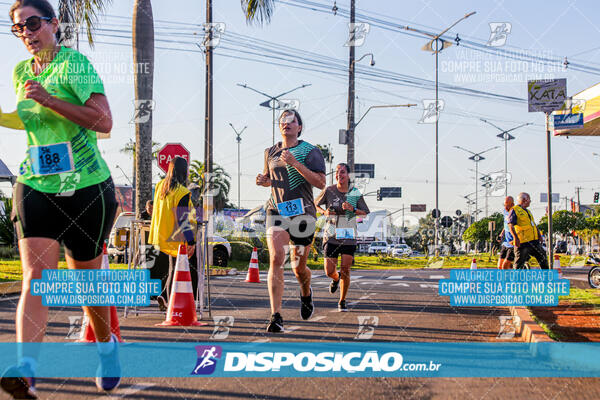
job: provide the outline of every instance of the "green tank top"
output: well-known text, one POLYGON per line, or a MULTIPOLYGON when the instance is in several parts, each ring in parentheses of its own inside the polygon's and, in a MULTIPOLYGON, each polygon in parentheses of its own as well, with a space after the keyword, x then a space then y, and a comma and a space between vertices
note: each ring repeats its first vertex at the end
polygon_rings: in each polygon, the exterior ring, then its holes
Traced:
POLYGON ((110 172, 98 149, 96 132, 79 126, 51 110, 30 99, 24 99, 26 80, 34 80, 40 83, 52 96, 76 105, 84 105, 93 93, 104 94, 103 83, 90 62, 84 55, 73 49, 62 47, 51 63, 37 76, 32 72, 32 58, 21 62, 14 68, 13 81, 17 97, 17 112, 25 127, 28 148, 25 160, 21 164, 17 181, 27 185, 36 190, 48 193, 63 193, 87 187, 104 181, 110 177, 110 172))

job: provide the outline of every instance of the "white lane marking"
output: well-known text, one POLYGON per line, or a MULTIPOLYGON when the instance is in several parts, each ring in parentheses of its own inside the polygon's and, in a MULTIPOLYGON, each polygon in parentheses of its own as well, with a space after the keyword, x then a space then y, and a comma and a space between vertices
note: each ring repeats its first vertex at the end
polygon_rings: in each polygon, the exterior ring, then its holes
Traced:
POLYGON ((409 287, 409 284, 405 283, 397 283, 395 284, 390 285, 392 286, 396 286, 409 287))
POLYGON ((18 302, 20 298, 20 294, 19 294, 15 296, 10 296, 0 298, 0 302, 5 301, 14 301, 18 302))
POLYGON ((432 279, 443 279, 446 277, 443 275, 430 275, 429 278, 432 279))
POLYGON ((588 278, 576 277, 566 277, 564 276, 560 279, 565 279, 574 280, 583 281, 587 282, 588 280, 588 278))
POLYGON ((347 305, 355 305, 359 303, 359 301, 351 301, 353 302, 348 302, 347 305))
POLYGON ((370 281, 360 281, 356 283, 363 284, 365 284, 380 285, 384 283, 380 281, 368 280, 370 281))
POLYGON ((321 278, 319 277, 324 277, 327 275, 319 274, 313 274, 312 277, 312 279, 321 278))
POLYGON ((268 338, 263 338, 259 339, 253 340, 254 343, 266 343, 272 341, 268 338))
POLYGON ((364 277, 359 275, 355 276, 351 275, 351 280, 357 280, 359 279, 364 277))
POLYGON ((436 284, 420 284, 419 286, 422 288, 438 288, 438 285, 436 284))
POLYGON ((310 319, 310 321, 316 321, 314 322, 322 320, 326 318, 326 316, 325 316, 321 315, 323 316, 318 316, 314 318, 310 319))
POLYGON ((293 283, 298 281, 296 280, 292 280, 286 279, 288 280, 284 280, 284 283, 293 283))
POLYGON ((285 328, 285 332, 292 332, 297 330, 300 329, 300 326, 292 326, 288 328, 285 328))
POLYGON ((155 384, 150 382, 144 382, 132 385, 126 388, 120 389, 115 395, 107 396, 100 396, 96 399, 108 400, 106 399, 120 399, 151 387, 155 386, 155 384))
POLYGON ((404 278, 404 276, 402 275, 397 275, 393 276, 390 276, 385 279, 394 280, 400 280, 404 278))
POLYGON ((327 285, 331 282, 323 281, 319 281, 317 282, 312 282, 312 284, 319 285, 327 285))
POLYGON ((370 297, 370 295, 364 295, 360 297, 360 301, 361 300, 369 299, 370 297))

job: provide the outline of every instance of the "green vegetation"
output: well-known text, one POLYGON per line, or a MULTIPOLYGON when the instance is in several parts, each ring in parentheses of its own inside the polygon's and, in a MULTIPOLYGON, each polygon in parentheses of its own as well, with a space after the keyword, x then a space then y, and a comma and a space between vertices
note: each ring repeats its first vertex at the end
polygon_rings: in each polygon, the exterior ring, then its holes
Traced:
POLYGON ((600 308, 600 292, 596 289, 586 289, 570 288, 570 294, 567 296, 560 296, 559 300, 563 301, 567 301, 570 303, 585 306, 590 306, 600 308))

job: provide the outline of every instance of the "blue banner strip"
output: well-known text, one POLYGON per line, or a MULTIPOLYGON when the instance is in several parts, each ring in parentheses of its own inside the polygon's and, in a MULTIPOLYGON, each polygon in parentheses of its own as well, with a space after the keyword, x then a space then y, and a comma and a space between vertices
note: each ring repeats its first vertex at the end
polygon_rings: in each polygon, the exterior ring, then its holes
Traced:
MULTIPOLYGON (((600 377, 600 343, 460 343, 318 342, 305 342, 249 343, 232 342, 192 343, 188 342, 170 343, 139 342, 118 344, 123 377, 367 377, 600 377)), ((17 362, 17 351, 20 346, 25 355, 40 348, 36 377, 95 377, 99 360, 96 344, 70 343, 36 343, 32 344, 0 343, 0 368, 4 370, 17 362)))

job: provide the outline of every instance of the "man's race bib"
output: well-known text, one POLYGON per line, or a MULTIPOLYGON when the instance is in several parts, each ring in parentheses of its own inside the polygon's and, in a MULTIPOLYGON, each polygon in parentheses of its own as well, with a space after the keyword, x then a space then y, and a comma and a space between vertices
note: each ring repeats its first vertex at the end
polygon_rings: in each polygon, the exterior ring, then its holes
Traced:
POLYGON ((302 197, 297 199, 291 200, 283 202, 277 204, 278 211, 281 216, 290 217, 304 214, 304 207, 302 197))
POLYGON ((355 232, 353 228, 336 228, 336 239, 355 239, 355 232))
POLYGON ((32 171, 33 175, 51 175, 74 171, 74 165, 70 141, 56 144, 39 146, 31 146, 29 149, 32 171))

